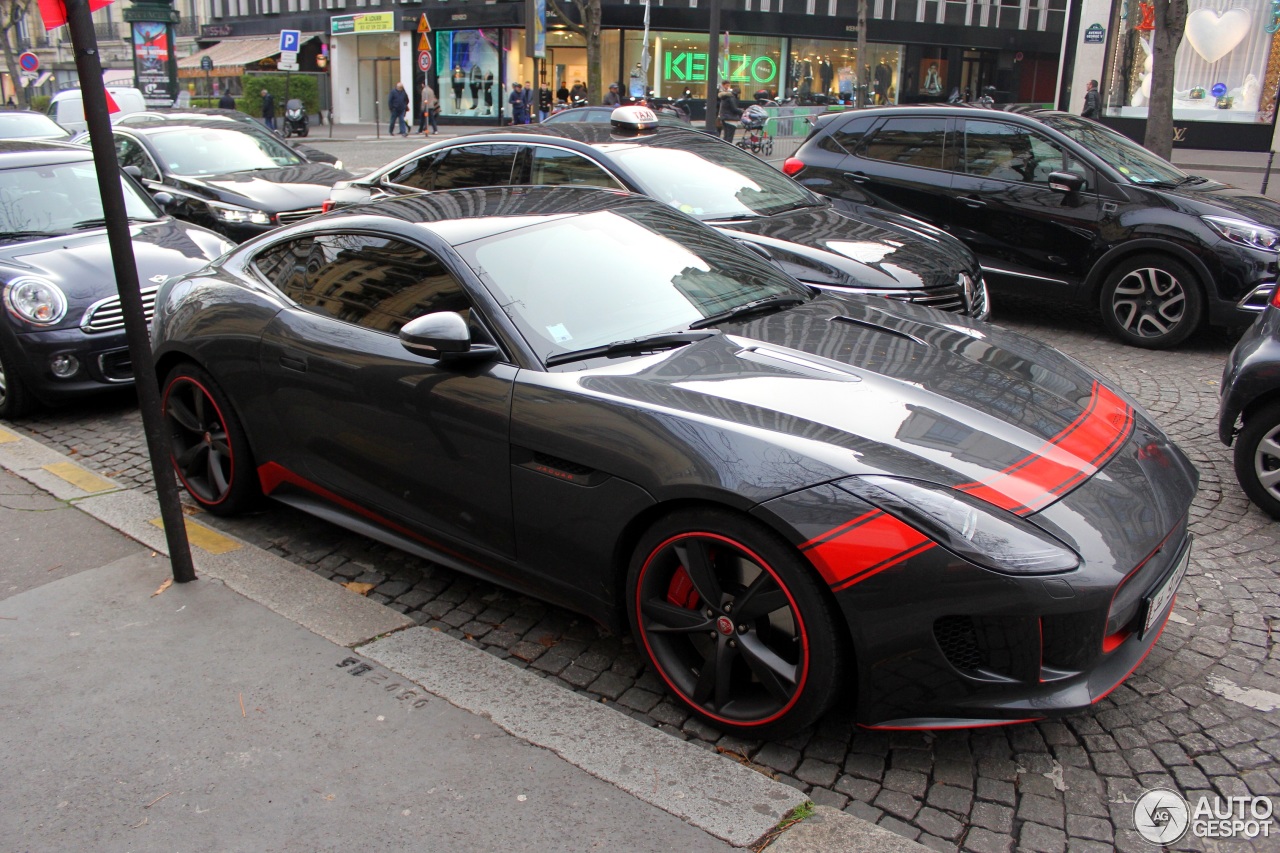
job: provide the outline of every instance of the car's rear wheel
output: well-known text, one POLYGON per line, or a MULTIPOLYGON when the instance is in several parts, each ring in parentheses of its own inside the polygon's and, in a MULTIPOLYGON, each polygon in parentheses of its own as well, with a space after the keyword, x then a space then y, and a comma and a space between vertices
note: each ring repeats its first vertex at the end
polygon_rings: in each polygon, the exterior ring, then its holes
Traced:
POLYGON ((1280 520, 1280 401, 1273 402, 1250 414, 1236 440, 1234 451, 1234 465, 1238 481, 1245 492, 1264 512, 1280 520))
POLYGON ((773 737, 790 733, 813 723, 832 704, 846 661, 835 609, 794 547, 755 523, 725 510, 705 509, 674 514, 656 523, 639 541, 629 569, 629 612, 633 632, 650 662, 673 693, 696 715, 721 729, 750 737, 773 737))
POLYGON ((1104 322, 1112 334, 1127 344, 1152 349, 1168 348, 1181 343, 1199 327, 1204 311, 1204 298, 1195 276, 1184 264, 1163 255, 1141 255, 1121 262, 1108 276, 1101 290, 1100 307, 1104 322))
POLYGON ((35 407, 35 401, 19 375, 15 366, 4 350, 0 347, 0 418, 12 419, 26 415, 35 407))
POLYGON ((204 509, 217 515, 232 515, 251 508, 261 495, 252 457, 245 434, 226 396, 206 372, 193 364, 185 363, 172 369, 165 380, 163 410, 172 448, 172 463, 182 483, 194 500, 204 509))

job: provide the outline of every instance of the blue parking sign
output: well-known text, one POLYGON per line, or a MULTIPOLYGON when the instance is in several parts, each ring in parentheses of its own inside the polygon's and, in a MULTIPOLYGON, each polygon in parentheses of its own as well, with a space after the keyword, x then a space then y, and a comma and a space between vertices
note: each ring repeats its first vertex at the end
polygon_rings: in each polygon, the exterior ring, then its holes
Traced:
POLYGON ((300 38, 301 34, 299 30, 280 30, 280 52, 292 52, 296 53, 300 48, 300 38))

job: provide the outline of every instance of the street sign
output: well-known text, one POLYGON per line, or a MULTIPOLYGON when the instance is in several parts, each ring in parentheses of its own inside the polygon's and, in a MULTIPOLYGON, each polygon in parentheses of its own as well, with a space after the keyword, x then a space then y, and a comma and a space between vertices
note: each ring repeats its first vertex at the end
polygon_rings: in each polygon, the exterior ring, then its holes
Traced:
POLYGON ((426 51, 421 51, 418 55, 418 66, 421 71, 425 73, 429 72, 432 60, 432 56, 430 52, 426 51))
POLYGON ((418 47, 418 51, 425 52, 430 50, 430 41, 425 33, 420 36, 418 47))
POLYGON ((1105 43, 1105 29, 1100 23, 1094 23, 1088 27, 1085 31, 1083 40, 1085 44, 1101 44, 1105 43))
POLYGON ((417 33, 428 33, 432 31, 426 15, 424 11, 420 17, 417 27, 417 33))
POLYGON ((38 71, 40 63, 37 55, 32 52, 28 51, 22 53, 19 58, 19 66, 23 72, 34 73, 38 71))
POLYGON ((288 60, 284 59, 282 53, 282 59, 277 64, 277 69, 285 71, 295 71, 299 70, 299 66, 296 60, 296 53, 293 58, 288 60))
POLYGON ((301 32, 298 30, 281 30, 280 33, 279 49, 281 53, 296 53, 300 50, 301 32))
POLYGON ((201 58, 201 69, 207 72, 212 70, 214 66, 213 59, 207 55, 201 58))

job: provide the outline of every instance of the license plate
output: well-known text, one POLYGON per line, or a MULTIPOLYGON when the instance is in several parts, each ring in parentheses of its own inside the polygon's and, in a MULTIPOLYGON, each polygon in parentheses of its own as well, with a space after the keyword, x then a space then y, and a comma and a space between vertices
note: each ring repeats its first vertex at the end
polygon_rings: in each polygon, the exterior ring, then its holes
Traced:
POLYGON ((1188 543, 1175 569, 1162 585, 1146 598, 1146 608, 1141 636, 1145 637, 1154 624, 1165 612, 1188 568, 1191 548, 1188 543))

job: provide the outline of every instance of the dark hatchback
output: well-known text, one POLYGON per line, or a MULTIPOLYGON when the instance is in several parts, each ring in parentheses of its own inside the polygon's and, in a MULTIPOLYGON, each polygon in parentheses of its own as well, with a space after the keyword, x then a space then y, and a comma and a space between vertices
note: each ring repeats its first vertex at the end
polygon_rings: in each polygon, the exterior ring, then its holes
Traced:
POLYGON ((1280 235, 1280 205, 1261 196, 1186 173, 1101 124, 1057 111, 1018 112, 939 106, 883 108, 824 116, 783 170, 817 193, 911 213, 960 238, 978 255, 991 290, 1050 302, 1097 305, 1107 329, 1127 344, 1155 348, 1176 346, 1205 322, 1221 327, 1244 327, 1264 308, 1275 286, 1280 235))
MULTIPOLYGON (((666 126, 640 133, 618 131, 603 123, 572 123, 560 125, 519 127, 433 143, 355 181, 335 186, 330 207, 341 207, 379 197, 417 192, 516 184, 590 186, 639 192, 706 222, 807 284, 847 292, 869 293, 984 318, 989 314, 988 299, 975 256, 955 239, 920 221, 824 198, 803 188, 758 158, 707 134, 666 126)), ((575 246, 548 246, 545 257, 572 264, 575 246)))
MULTIPOLYGON (((0 417, 11 418, 26 414, 39 402, 50 403, 132 384, 133 376, 91 151, 77 145, 32 141, 0 140, 0 280, 5 316, 0 322, 0 417)), ((132 180, 124 178, 123 187, 144 306, 149 316, 157 287, 165 278, 200 268, 235 245, 222 236, 165 215, 132 180)))
MULTIPOLYGON (((159 110, 129 113, 114 119, 113 124, 123 127, 153 126, 164 123, 186 123, 192 121, 212 121, 247 132, 269 136, 277 142, 293 150, 308 162, 328 163, 340 169, 344 164, 335 155, 309 145, 283 140, 274 134, 258 120, 240 111, 211 108, 193 108, 181 110, 159 110)), ((78 137, 75 141, 85 141, 78 137)))
POLYGON ((1274 518, 1280 519, 1280 289, 1272 297, 1262 315, 1240 340, 1229 357, 1224 373, 1219 413, 1219 437, 1228 447, 1234 443, 1234 468, 1240 485, 1253 502, 1274 518))
POLYGON ((116 125, 113 130, 116 153, 122 167, 135 169, 142 184, 151 192, 165 191, 174 197, 169 210, 176 217, 218 230, 238 241, 319 213, 334 184, 354 176, 329 164, 309 162, 291 148, 267 134, 244 132, 225 120, 195 119, 185 122, 163 121, 142 126, 116 125))

